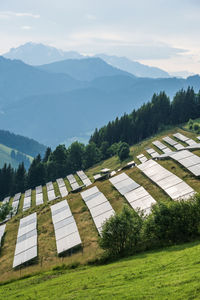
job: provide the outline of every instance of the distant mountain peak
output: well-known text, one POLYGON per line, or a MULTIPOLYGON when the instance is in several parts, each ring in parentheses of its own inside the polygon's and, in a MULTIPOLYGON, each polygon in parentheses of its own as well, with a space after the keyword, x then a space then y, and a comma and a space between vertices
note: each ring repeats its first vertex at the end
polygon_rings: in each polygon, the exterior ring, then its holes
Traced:
POLYGON ((11 59, 18 59, 30 65, 39 65, 46 64, 65 59, 79 59, 83 57, 82 55, 77 52, 73 51, 64 51, 56 48, 52 46, 48 46, 41 43, 28 42, 20 46, 15 48, 11 48, 9 52, 8 52, 2 55, 5 57, 11 59))
POLYGON ((101 58, 108 63, 120 69, 130 73, 138 77, 160 78, 169 78, 170 76, 167 72, 159 68, 155 67, 151 67, 140 63, 136 61, 131 60, 126 57, 122 56, 112 56, 105 54, 97 54, 96 57, 100 57, 101 58))

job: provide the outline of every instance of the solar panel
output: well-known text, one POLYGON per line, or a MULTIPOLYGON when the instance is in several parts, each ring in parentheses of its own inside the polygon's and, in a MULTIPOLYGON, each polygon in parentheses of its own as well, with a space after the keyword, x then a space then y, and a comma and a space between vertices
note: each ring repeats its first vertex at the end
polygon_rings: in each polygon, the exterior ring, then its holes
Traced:
POLYGON ((59 188, 60 193, 62 198, 67 196, 68 194, 68 192, 64 181, 63 178, 60 178, 56 180, 59 188))
POLYGON ((65 182, 64 182, 63 178, 60 178, 56 179, 58 186, 61 187, 65 186, 65 182))
POLYGON ((31 196, 25 196, 24 201, 23 207, 23 211, 24 211, 28 210, 31 206, 31 196))
POLYGON ((7 197, 3 199, 2 203, 4 204, 9 203, 10 199, 10 197, 7 197))
POLYGON ((6 224, 4 224, 0 226, 0 245, 1 247, 2 239, 3 237, 5 232, 6 224))
POLYGON ((155 146, 163 152, 165 153, 169 153, 173 151, 170 149, 165 145, 159 141, 155 140, 157 141, 152 142, 155 146))
POLYGON ((180 144, 177 144, 175 145, 174 146, 176 150, 181 150, 185 148, 184 146, 180 144))
POLYGON ((31 191, 32 193, 31 189, 27 190, 25 192, 25 197, 30 197, 31 195, 31 191))
POLYGON ((153 144, 154 145, 161 150, 167 147, 159 141, 157 140, 152 142, 153 144))
POLYGON ((81 171, 77 171, 77 174, 82 181, 83 183, 86 187, 92 184, 92 182, 90 180, 82 170, 81 171))
POLYGON ((58 197, 56 197, 54 189, 50 189, 52 190, 47 190, 48 201, 52 201, 56 199, 58 197))
POLYGON ((177 144, 178 144, 178 142, 174 140, 167 136, 168 137, 164 137, 163 140, 170 145, 173 146, 177 144))
POLYGON ((47 182, 49 183, 46 183, 47 192, 55 189, 54 188, 54 187, 52 182, 47 182))
POLYGON ((95 180, 96 180, 100 178, 101 178, 101 174, 97 174, 93 176, 95 180))
POLYGON ((37 229, 36 231, 37 223, 37 217, 36 213, 34 213, 20 220, 19 228, 18 231, 17 240, 13 264, 13 268, 14 268, 31 260, 36 257, 37 257, 37 229))
POLYGON ((146 190, 134 181, 128 176, 124 173, 121 174, 113 178, 109 179, 110 181, 115 187, 126 199, 135 210, 135 207, 139 208, 144 211, 145 214, 149 214, 151 210, 148 208, 152 208, 150 206, 156 202, 146 190), (133 204, 131 203, 135 201, 137 201, 137 206, 136 203, 133 204), (143 203, 145 200, 145 206, 144 203, 143 203))
POLYGON ((64 200, 52 206, 51 207, 52 219, 53 221, 55 233, 56 242, 57 250, 58 255, 62 254, 62 253, 81 245, 81 240, 75 220, 72 215, 70 208, 66 200, 64 200))
POLYGON ((44 203, 43 198, 43 193, 36 193, 36 205, 40 205, 44 203))
POLYGON ((92 217, 98 231, 101 234, 102 225, 109 217, 115 213, 112 207, 104 195, 104 194, 99 191, 97 187, 93 187, 84 192, 81 193, 82 198, 90 211, 92 217))
POLYGON ((194 175, 196 176, 200 176, 200 157, 192 153, 187 150, 184 150, 172 155, 170 155, 171 158, 175 160, 187 169, 194 175))
POLYGON ((36 189, 36 194, 39 194, 43 192, 41 184, 40 186, 37 186, 36 189))
POLYGON ((180 199, 185 197, 186 199, 188 198, 195 193, 193 189, 190 186, 175 175, 167 170, 156 162, 148 161, 148 162, 138 166, 139 169, 162 189, 174 200, 180 199))
POLYGON ((183 135, 184 134, 177 133, 172 135, 181 141, 184 142, 186 142, 189 138, 183 135))

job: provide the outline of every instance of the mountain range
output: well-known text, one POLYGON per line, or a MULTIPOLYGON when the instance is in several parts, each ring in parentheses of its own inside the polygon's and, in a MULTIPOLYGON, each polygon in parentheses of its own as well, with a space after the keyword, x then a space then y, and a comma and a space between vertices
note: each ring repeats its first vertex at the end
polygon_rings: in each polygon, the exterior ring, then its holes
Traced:
MULTIPOLYGON (((11 50, 3 55, 6 58, 13 59, 17 59, 21 60, 30 65, 41 65, 53 63, 58 61, 62 61, 68 59, 82 59, 88 57, 80 54, 80 53, 73 51, 65 51, 57 49, 57 48, 41 44, 29 42, 16 48, 11 48, 11 50)), ((111 56, 104 54, 98 54, 95 56, 102 59, 109 64, 115 67, 130 73, 138 77, 163 78, 167 78, 171 76, 168 73, 159 68, 151 67, 129 59, 125 57, 111 56)))
POLYGON ((11 60, 0 56, 0 128, 8 130, 38 140, 39 142, 53 147, 60 143, 65 143, 68 145, 74 140, 78 139, 84 142, 88 141, 89 137, 95 128, 103 125, 126 112, 131 112, 134 108, 138 108, 141 104, 150 100, 153 94, 164 90, 171 98, 179 89, 191 86, 198 92, 200 85, 200 77, 195 75, 186 79, 174 78, 161 78, 157 79, 149 78, 139 78, 127 72, 118 69, 108 64, 100 58, 87 58, 75 60, 73 59, 63 61, 37 67, 28 65, 21 61, 17 60, 11 60))

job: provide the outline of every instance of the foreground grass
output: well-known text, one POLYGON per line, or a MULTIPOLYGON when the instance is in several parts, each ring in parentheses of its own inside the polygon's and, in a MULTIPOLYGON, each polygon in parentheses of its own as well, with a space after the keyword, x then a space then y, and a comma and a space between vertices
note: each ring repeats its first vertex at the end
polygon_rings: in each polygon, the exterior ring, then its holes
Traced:
POLYGON ((179 246, 169 247, 162 250, 143 253, 117 262, 102 266, 89 267, 85 266, 75 270, 51 271, 2 285, 0 288, 0 299, 70 299, 200 299, 200 260, 199 256, 200 250, 200 241, 179 246))

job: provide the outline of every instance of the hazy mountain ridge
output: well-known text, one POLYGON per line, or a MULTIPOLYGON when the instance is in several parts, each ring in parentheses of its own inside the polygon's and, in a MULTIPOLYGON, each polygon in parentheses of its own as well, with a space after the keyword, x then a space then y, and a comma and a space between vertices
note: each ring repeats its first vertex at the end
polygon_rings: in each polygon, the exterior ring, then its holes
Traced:
POLYGON ((108 64, 103 60, 101 58, 95 57, 90 57, 92 58, 87 58, 76 60, 78 59, 70 59, 57 62, 56 62, 38 67, 40 70, 47 71, 53 73, 63 73, 68 75, 72 77, 77 80, 84 81, 90 81, 96 78, 107 76, 111 76, 120 75, 135 77, 135 76, 127 72, 123 71, 108 64))
MULTIPOLYGON (((186 79, 174 78, 162 78, 158 79, 146 78, 139 78, 117 69, 96 58, 85 59, 84 62, 87 71, 85 77, 86 78, 92 68, 95 70, 90 75, 93 80, 86 81, 77 80, 68 75, 60 73, 52 73, 27 65, 20 61, 6 59, 2 57, 0 59, 0 105, 1 111, 0 128, 24 135, 35 139, 44 144, 55 146, 60 143, 69 143, 76 137, 86 142, 89 138, 91 132, 97 127, 102 126, 109 121, 126 112, 128 113, 145 102, 149 101, 154 93, 158 93, 164 90, 171 98, 181 88, 185 89, 189 86, 193 86, 196 92, 200 86, 200 76, 191 76, 186 79), (110 75, 106 76, 108 69, 110 75), (96 67, 100 64, 100 68, 96 67)), ((75 66, 77 67, 78 61, 81 64, 79 76, 84 77, 83 60, 77 60, 75 66)), ((71 73, 77 73, 78 68, 72 69, 71 73)))
POLYGON ((170 76, 167 72, 159 68, 155 67, 151 67, 140 63, 136 61, 133 61, 125 57, 112 56, 104 54, 97 54, 96 57, 100 57, 101 58, 108 63, 120 69, 135 75, 135 76, 140 77, 159 78, 169 78, 170 76))
MULTIPOLYGON (((75 51, 65 51, 49 46, 43 44, 39 44, 30 42, 15 48, 10 49, 10 51, 2 55, 10 59, 20 59, 26 63, 34 66, 48 64, 68 59, 83 59, 88 57, 75 51)), ((165 71, 159 68, 155 67, 151 67, 129 59, 125 57, 120 57, 112 55, 102 54, 98 54, 94 56, 100 58, 114 67, 118 68, 139 77, 164 78, 170 77, 170 75, 165 71)))

